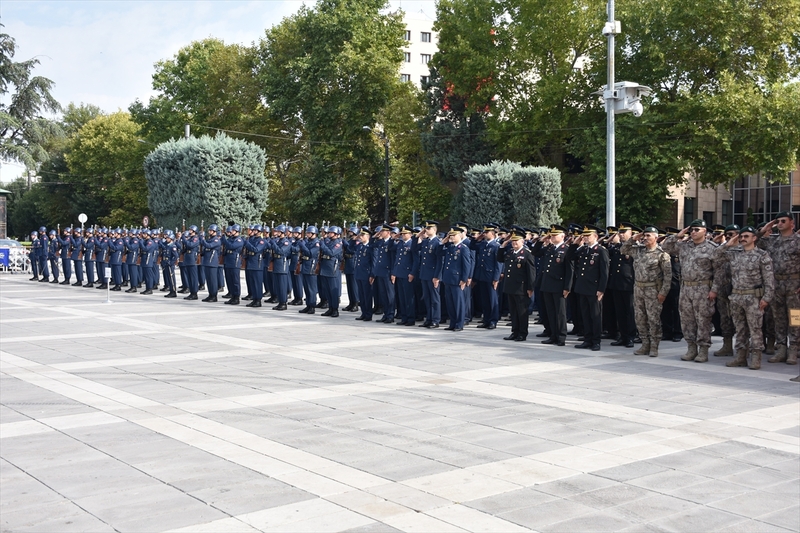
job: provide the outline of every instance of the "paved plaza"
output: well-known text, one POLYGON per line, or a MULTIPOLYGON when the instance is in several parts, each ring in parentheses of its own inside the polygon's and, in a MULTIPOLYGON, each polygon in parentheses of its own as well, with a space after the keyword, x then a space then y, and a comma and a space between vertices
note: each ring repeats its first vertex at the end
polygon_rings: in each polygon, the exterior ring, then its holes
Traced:
POLYGON ((259 309, 117 292, 107 305, 105 291, 31 282, 19 274, 0 277, 0 528, 5 532, 283 531, 296 532, 600 531, 761 532, 800 530, 800 384, 788 381, 799 368, 765 362, 761 371, 723 366, 730 358, 714 358, 706 364, 680 362, 686 343, 663 343, 659 359, 632 355, 633 349, 612 348, 606 340, 600 353, 575 349, 574 336, 565 348, 541 345, 533 336, 542 326, 532 326, 528 343, 504 342, 509 327, 488 331, 469 327, 460 333, 355 321, 351 312, 336 318, 259 309))

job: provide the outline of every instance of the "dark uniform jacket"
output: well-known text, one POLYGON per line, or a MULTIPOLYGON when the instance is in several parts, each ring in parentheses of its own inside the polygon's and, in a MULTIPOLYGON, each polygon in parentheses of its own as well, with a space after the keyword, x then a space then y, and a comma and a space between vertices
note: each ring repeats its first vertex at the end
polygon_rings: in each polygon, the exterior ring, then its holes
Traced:
POLYGON ((503 292, 506 294, 527 295, 527 291, 534 290, 536 278, 534 259, 530 251, 524 247, 518 252, 514 250, 509 246, 499 248, 497 256, 497 260, 505 264, 504 275, 503 292))
POLYGON ((556 249, 555 245, 551 244, 544 246, 540 240, 533 248, 533 255, 541 258, 540 263, 540 282, 542 291, 550 293, 561 293, 564 291, 571 291, 572 287, 574 267, 572 251, 570 247, 563 243, 556 249))
POLYGON ((633 292, 634 280, 633 257, 621 253, 621 244, 611 244, 608 248, 610 266, 609 271, 609 276, 608 289, 622 291, 633 292))
POLYGON ((577 294, 586 295, 594 295, 598 292, 604 293, 607 289, 609 270, 609 258, 608 251, 603 247, 596 243, 594 247, 582 246, 579 248, 575 245, 571 245, 570 249, 577 254, 575 261, 575 283, 574 290, 577 294))

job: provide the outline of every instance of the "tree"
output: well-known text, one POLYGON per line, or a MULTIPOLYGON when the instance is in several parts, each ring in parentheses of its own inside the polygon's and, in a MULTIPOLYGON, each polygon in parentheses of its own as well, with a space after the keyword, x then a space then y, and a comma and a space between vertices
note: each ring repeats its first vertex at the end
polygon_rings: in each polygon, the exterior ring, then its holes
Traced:
POLYGON ((465 172, 464 181, 461 189, 460 202, 453 214, 453 218, 462 219, 469 225, 477 226, 490 222, 506 225, 514 222, 514 209, 512 189, 512 175, 521 168, 518 163, 503 161, 494 161, 486 165, 474 165, 465 172))
POLYGON ((199 138, 173 140, 160 144, 145 160, 145 171, 150 192, 148 202, 151 211, 159 224, 165 227, 178 227, 183 220, 198 225, 203 221, 209 223, 224 223, 230 219, 242 223, 252 223, 260 221, 266 206, 267 196, 267 184, 265 176, 265 154, 261 148, 251 143, 220 134, 213 138, 205 135, 199 138))
POLYGON ((0 100, 0 157, 20 162, 30 169, 35 169, 37 164, 47 160, 48 154, 43 146, 50 138, 62 135, 62 131, 56 123, 41 116, 42 113, 60 111, 60 106, 50 93, 54 83, 46 77, 32 76, 32 71, 39 63, 38 58, 14 63, 13 58, 16 52, 16 41, 6 33, 0 33, 0 97, 3 97, 13 89, 13 93, 8 104, 0 100))
POLYGON ((281 179, 285 189, 277 193, 294 217, 307 220, 327 218, 364 219, 371 215, 377 219, 382 210, 379 202, 383 173, 380 164, 381 154, 363 126, 374 125, 380 111, 385 108, 399 80, 397 74, 402 58, 404 24, 400 13, 380 14, 387 5, 386 0, 320 0, 313 8, 303 7, 295 14, 269 30, 259 44, 256 71, 269 114, 282 125, 285 137, 299 144, 298 161, 281 179))
POLYGON ((562 202, 561 193, 561 179, 560 172, 556 169, 544 167, 522 167, 513 171, 511 179, 512 200, 514 212, 514 220, 516 224, 537 228, 561 222, 558 212, 562 202))
POLYGON ((70 173, 61 178, 72 186, 75 197, 91 199, 95 203, 97 222, 107 225, 140 225, 142 217, 149 213, 147 205, 147 184, 144 178, 143 162, 149 148, 138 141, 140 134, 139 126, 131 120, 131 115, 122 111, 109 115, 99 116, 84 124, 73 138, 65 158, 70 173))

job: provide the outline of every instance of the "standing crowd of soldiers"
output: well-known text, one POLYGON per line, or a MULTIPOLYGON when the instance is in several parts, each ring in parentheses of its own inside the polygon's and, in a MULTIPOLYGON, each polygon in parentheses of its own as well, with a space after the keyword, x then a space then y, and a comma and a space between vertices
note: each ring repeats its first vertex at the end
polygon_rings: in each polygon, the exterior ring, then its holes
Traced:
POLYGON ((502 227, 491 222, 478 229, 458 222, 442 234, 432 219, 415 228, 399 224, 342 228, 337 226, 273 226, 228 224, 223 233, 215 223, 206 231, 193 225, 184 231, 108 228, 70 229, 32 232, 31 261, 35 280, 69 283, 74 270, 76 286, 149 294, 158 289, 172 299, 182 292, 187 300, 196 300, 201 289, 209 292, 204 302, 218 302, 218 292, 227 288, 225 304, 235 305, 249 299, 248 307, 260 307, 265 299, 278 311, 305 304, 299 313, 312 314, 324 308, 323 316, 338 317, 343 273, 350 303, 344 310, 360 313, 356 320, 398 324, 434 328, 447 320, 447 330, 460 331, 474 319, 481 318, 477 328, 495 329, 502 316, 510 316, 511 334, 504 340, 525 341, 528 335, 528 315, 538 307, 543 343, 564 347, 570 318, 582 349, 600 350, 601 338, 613 339, 612 345, 632 348, 642 342, 635 354, 656 357, 661 339, 686 340, 688 348, 683 361, 708 362, 713 317, 718 313, 724 346, 714 356, 736 356, 727 365, 759 368, 763 351, 773 355, 768 362, 797 363, 800 329, 789 325, 789 309, 800 309, 800 235, 789 212, 782 212, 772 221, 759 227, 717 226, 709 229, 704 220, 695 220, 685 229, 668 228, 665 233, 653 226, 638 227, 625 223, 603 230, 591 225, 553 225, 548 228, 502 227), (241 297, 240 270, 245 269, 246 295, 241 297), (177 285, 174 267, 178 266, 182 285, 177 285))

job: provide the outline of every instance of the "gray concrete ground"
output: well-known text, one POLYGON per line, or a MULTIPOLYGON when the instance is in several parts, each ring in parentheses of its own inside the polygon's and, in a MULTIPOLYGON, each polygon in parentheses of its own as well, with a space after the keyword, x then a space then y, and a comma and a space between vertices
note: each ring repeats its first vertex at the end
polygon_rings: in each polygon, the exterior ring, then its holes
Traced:
POLYGON ((726 368, 721 357, 704 364, 680 362, 685 343, 663 343, 662 356, 654 360, 605 344, 600 352, 544 346, 532 338, 526 343, 503 342, 507 327, 488 332, 471 327, 460 333, 354 321, 349 312, 336 319, 283 312, 115 293, 108 305, 103 291, 29 282, 25 276, 0 276, 0 482, 0 521, 3 531, 559 531, 800 531, 800 386, 788 381, 799 368, 767 363, 761 371, 726 368))

